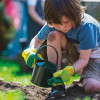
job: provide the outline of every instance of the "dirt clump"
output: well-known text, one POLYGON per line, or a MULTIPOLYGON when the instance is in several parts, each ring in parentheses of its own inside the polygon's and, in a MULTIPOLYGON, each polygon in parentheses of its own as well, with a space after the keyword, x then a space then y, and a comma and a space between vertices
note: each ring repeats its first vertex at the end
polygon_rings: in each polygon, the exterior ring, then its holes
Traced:
POLYGON ((80 98, 82 99, 87 96, 88 96, 92 99, 90 100, 100 100, 100 96, 99 92, 98 94, 86 94, 84 90, 82 85, 81 84, 77 84, 67 85, 66 88, 66 96, 63 98, 51 99, 49 96, 49 94, 51 90, 50 88, 42 88, 35 86, 31 85, 23 86, 19 84, 21 83, 15 82, 8 82, 0 81, 0 90, 4 91, 5 92, 11 89, 14 90, 12 89, 16 90, 19 89, 26 95, 25 99, 26 97, 26 100, 37 100, 35 99, 40 100, 75 100, 76 98, 80 98))

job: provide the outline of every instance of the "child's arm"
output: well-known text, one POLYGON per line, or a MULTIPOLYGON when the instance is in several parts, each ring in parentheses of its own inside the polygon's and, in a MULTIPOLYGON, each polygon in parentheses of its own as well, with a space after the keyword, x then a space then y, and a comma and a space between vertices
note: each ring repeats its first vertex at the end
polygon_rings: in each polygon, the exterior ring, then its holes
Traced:
MULTIPOLYGON (((24 59, 26 63, 29 67, 34 68, 35 62, 36 53, 38 49, 41 45, 43 42, 44 41, 39 40, 36 35, 32 40, 30 44, 30 47, 27 49, 26 49, 22 52, 22 56, 24 59)), ((37 59, 42 59, 42 56, 39 54, 37 54, 37 59)))
POLYGON ((48 27, 46 24, 45 24, 35 37, 31 40, 30 45, 29 47, 33 48, 37 48, 37 50, 38 50, 42 43, 48 38, 48 34, 55 29, 53 28, 48 27))
POLYGON ((32 48, 36 48, 38 50, 41 45, 44 41, 43 39, 42 41, 37 38, 37 36, 36 36, 31 40, 30 45, 29 47, 32 48))
POLYGON ((75 73, 76 73, 85 67, 88 63, 88 62, 90 55, 91 49, 87 49, 89 50, 80 50, 80 55, 78 60, 72 65, 75 69, 75 73))
POLYGON ((64 81, 62 82, 68 82, 69 81, 71 76, 75 73, 76 73, 85 67, 88 63, 88 62, 90 55, 91 49, 87 49, 89 50, 80 50, 80 56, 78 60, 71 66, 67 66, 62 70, 60 70, 54 73, 53 76, 56 78, 60 76, 62 77, 60 78, 64 81))

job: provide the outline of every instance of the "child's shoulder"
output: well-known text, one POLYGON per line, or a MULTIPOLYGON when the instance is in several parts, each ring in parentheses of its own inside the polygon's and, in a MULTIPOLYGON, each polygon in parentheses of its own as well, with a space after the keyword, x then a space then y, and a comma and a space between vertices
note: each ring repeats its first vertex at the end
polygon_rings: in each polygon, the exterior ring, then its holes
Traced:
POLYGON ((100 27, 100 25, 98 21, 93 17, 90 15, 86 13, 84 13, 83 16, 82 22, 82 26, 89 25, 95 25, 99 27, 100 27))

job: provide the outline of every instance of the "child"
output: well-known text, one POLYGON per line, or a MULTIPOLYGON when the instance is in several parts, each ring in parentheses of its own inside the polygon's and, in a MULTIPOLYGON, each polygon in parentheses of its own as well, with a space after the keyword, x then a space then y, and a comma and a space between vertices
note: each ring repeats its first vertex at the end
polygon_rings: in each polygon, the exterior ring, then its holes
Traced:
MULTIPOLYGON (((71 76, 79 71, 84 68, 83 72, 81 76, 81 80, 86 93, 100 92, 100 26, 98 22, 94 18, 87 14, 83 11, 81 6, 79 2, 79 0, 45 0, 44 9, 44 18, 47 23, 40 31, 32 40, 30 44, 30 48, 32 49, 28 49, 25 51, 23 53, 24 56, 30 53, 30 52, 34 52, 33 49, 34 48, 38 49, 43 42, 47 39, 47 44, 53 46, 57 49, 59 56, 58 66, 57 70, 60 70, 54 73, 53 76, 55 77, 59 77, 60 75, 62 79, 64 82, 64 77, 66 81, 67 76, 68 78, 67 74, 63 74, 64 71, 69 73, 70 75, 71 76), (70 66, 66 66, 62 71, 61 69, 61 59, 63 55, 67 57, 68 59, 68 55, 65 53, 68 53, 67 49, 73 49, 73 48, 69 46, 74 45, 79 53, 79 58, 77 54, 78 59, 70 66), (70 45, 69 43, 70 40, 70 45)), ((55 98, 65 96, 65 90, 62 85, 58 85, 53 87, 52 90, 51 95, 50 93, 51 98, 55 98)), ((47 48, 48 60, 54 63, 56 63, 56 54, 54 50, 51 48, 49 47, 47 48)), ((69 53, 74 57, 73 52, 69 53)), ((27 59, 29 57, 28 55, 27 59)))

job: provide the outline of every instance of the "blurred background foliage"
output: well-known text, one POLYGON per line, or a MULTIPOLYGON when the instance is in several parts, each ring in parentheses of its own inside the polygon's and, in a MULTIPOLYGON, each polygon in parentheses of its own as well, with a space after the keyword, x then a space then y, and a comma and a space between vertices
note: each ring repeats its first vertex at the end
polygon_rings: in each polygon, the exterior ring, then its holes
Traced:
POLYGON ((81 0, 81 4, 84 6, 86 6, 86 8, 87 8, 85 12, 91 15, 95 18, 100 22, 100 1, 98 0, 81 0))
POLYGON ((15 34, 14 33, 15 29, 11 19, 6 17, 4 10, 4 2, 3 4, 0 0, 0 54, 2 50, 4 50, 7 45, 11 39, 13 39, 15 34))

